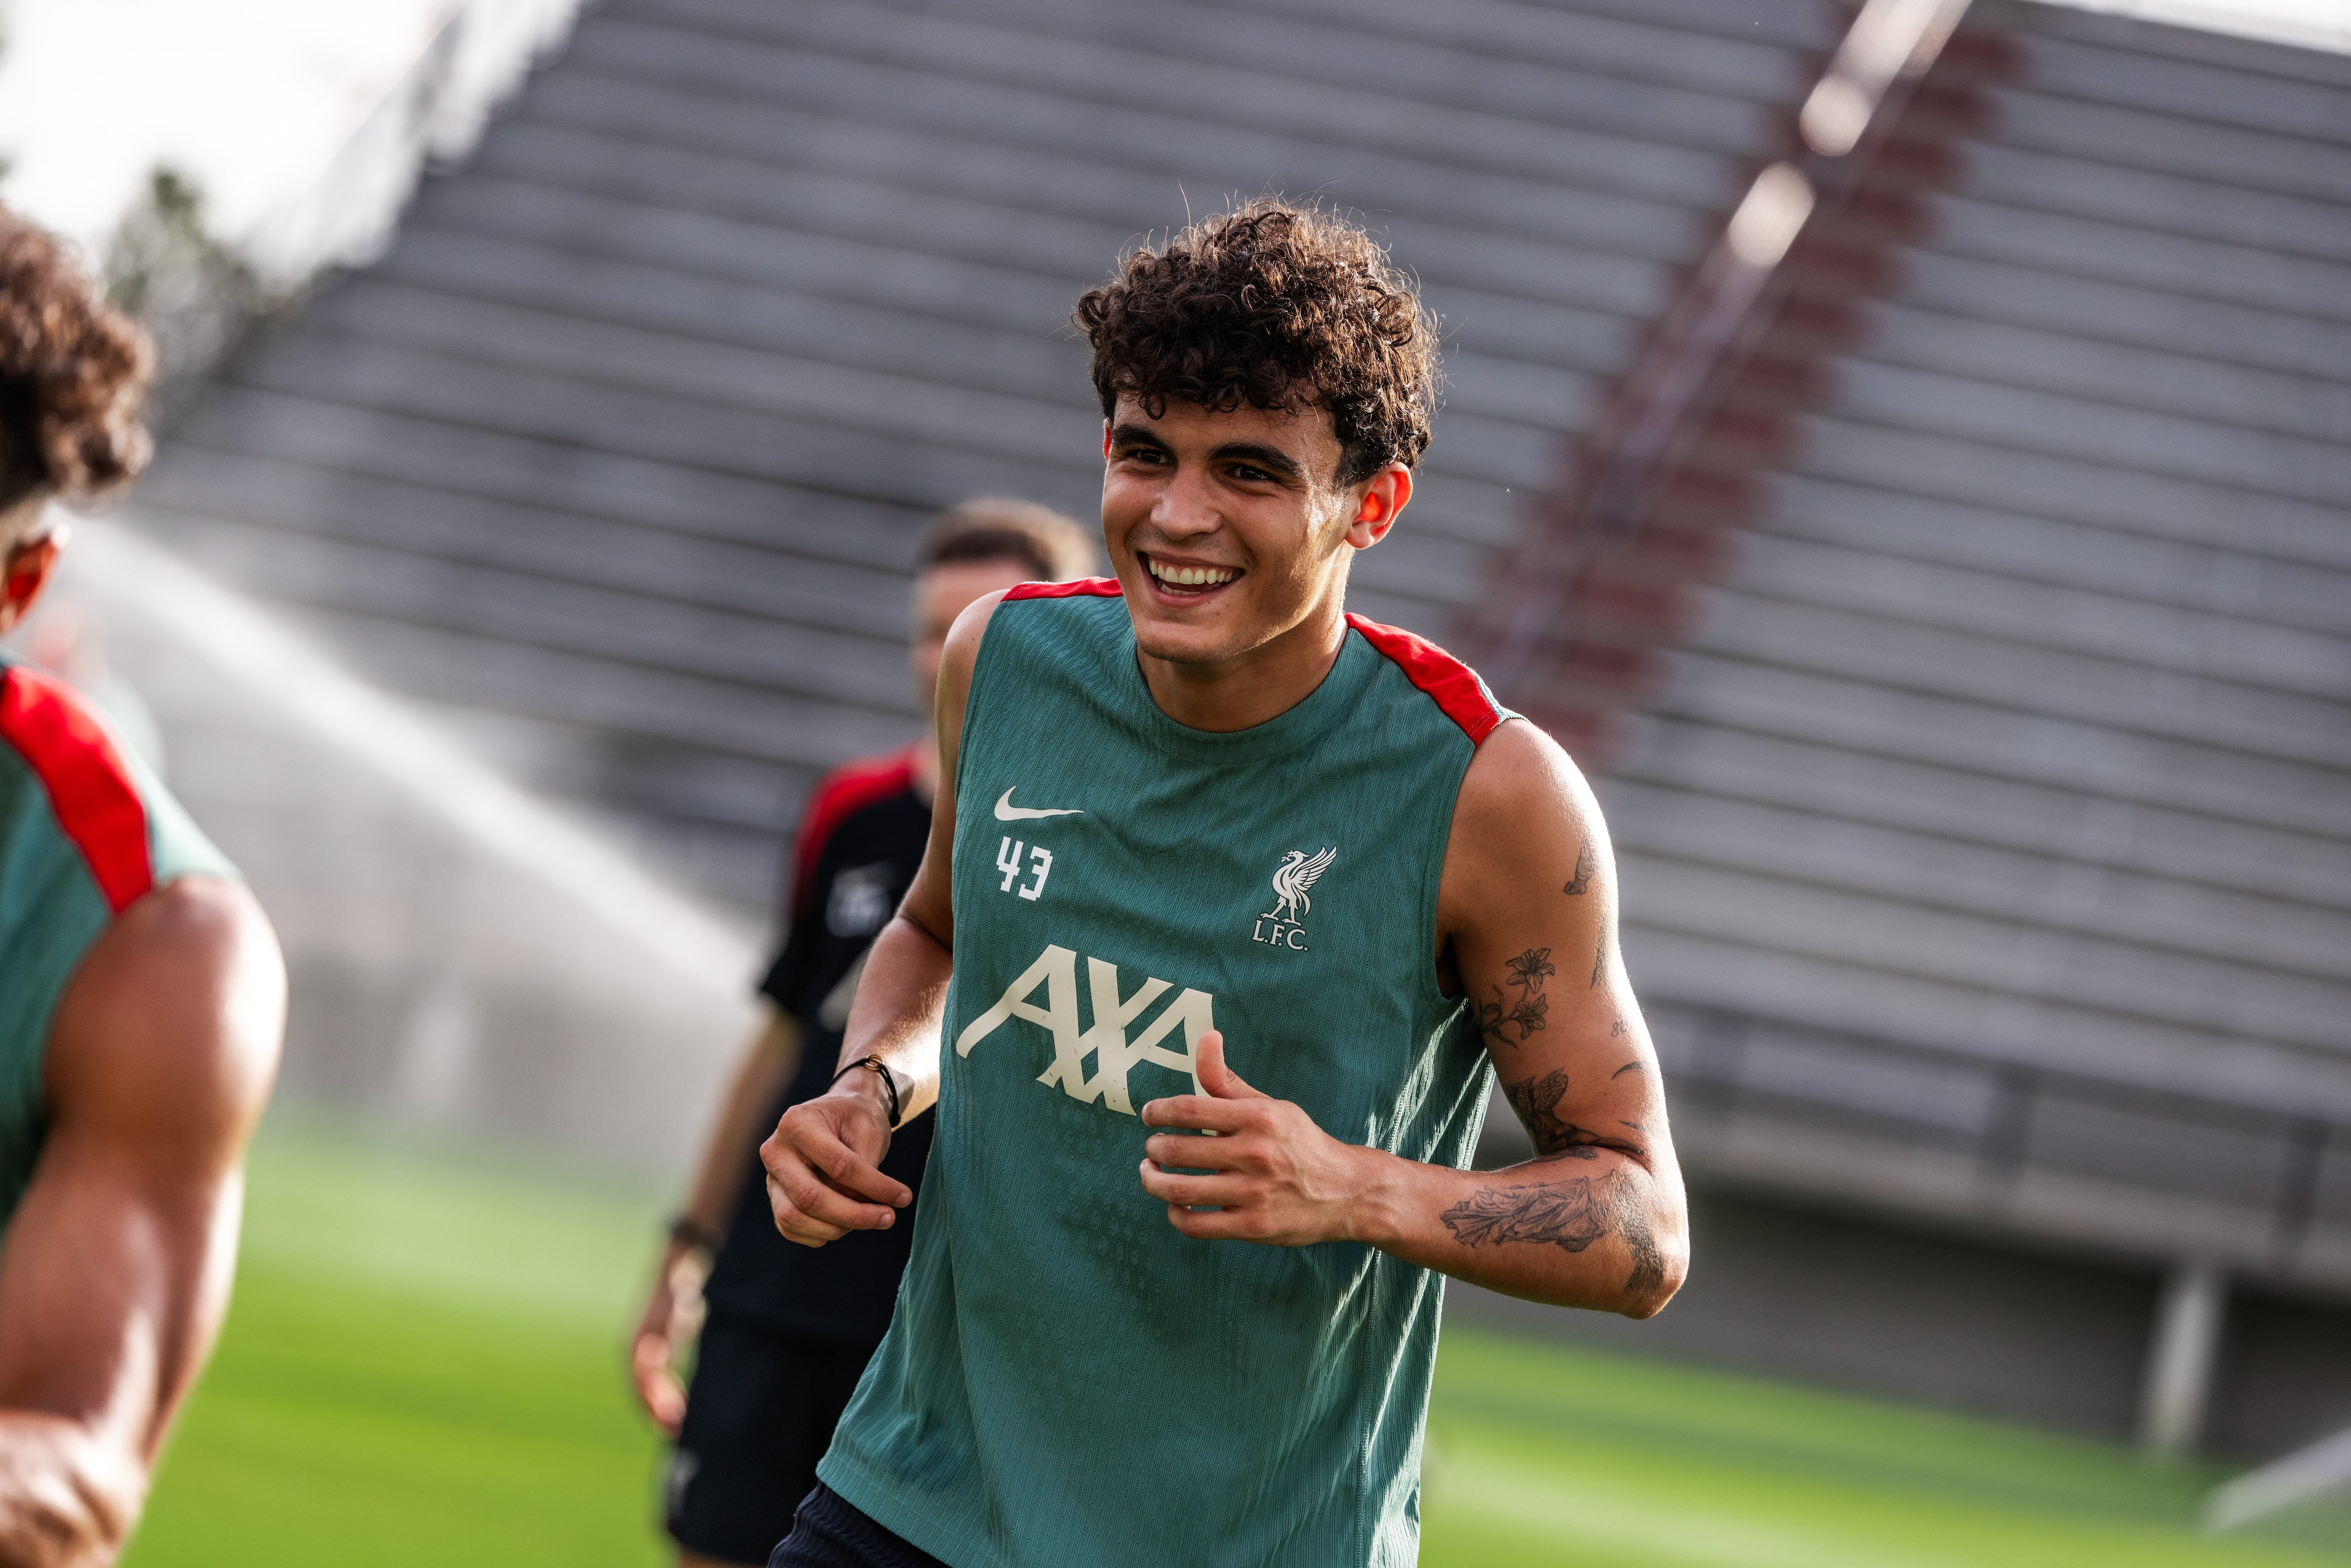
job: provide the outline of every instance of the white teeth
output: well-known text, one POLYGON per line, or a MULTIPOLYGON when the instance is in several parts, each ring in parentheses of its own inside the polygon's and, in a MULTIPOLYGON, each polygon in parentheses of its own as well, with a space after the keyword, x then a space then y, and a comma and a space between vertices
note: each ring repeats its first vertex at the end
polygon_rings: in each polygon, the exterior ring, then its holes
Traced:
POLYGON ((1152 559, 1148 564, 1152 574, 1162 582, 1176 586, 1194 586, 1220 585, 1232 580, 1238 575, 1237 569, 1171 567, 1152 559))

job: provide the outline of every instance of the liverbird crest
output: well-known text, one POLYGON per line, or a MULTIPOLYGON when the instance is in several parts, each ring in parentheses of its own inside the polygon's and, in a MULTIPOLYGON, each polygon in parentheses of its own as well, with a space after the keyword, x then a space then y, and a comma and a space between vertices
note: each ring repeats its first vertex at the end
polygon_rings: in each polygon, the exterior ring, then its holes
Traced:
POLYGON ((1308 891, 1335 859, 1336 847, 1328 847, 1310 856, 1307 852, 1295 850, 1289 852, 1272 875, 1271 885, 1278 896, 1277 907, 1264 918, 1301 922, 1311 907, 1308 891))

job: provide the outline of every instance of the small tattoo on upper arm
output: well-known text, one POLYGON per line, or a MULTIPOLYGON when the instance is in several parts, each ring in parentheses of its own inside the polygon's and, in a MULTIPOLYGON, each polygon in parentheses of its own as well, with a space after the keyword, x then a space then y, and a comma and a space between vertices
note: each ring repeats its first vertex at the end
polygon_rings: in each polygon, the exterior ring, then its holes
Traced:
POLYGON ((1625 1063, 1611 1074, 1612 1079, 1622 1076, 1625 1072, 1633 1071, 1636 1072, 1642 1071, 1642 1064, 1637 1061, 1625 1063))
POLYGON ((1557 972, 1549 959, 1550 947, 1531 948, 1505 962, 1510 973, 1507 983, 1517 994, 1515 1001, 1506 1001, 1501 985, 1489 987, 1496 999, 1491 1003, 1474 1003, 1478 1025, 1481 1032, 1498 1042, 1516 1047, 1547 1027, 1548 998, 1542 994, 1544 979, 1557 972), (1510 1025, 1517 1025, 1518 1035, 1514 1040, 1508 1031, 1510 1025))
POLYGON ((1621 1017, 1613 1020, 1609 1037, 1614 1038, 1622 1036, 1628 1032, 1628 1027, 1621 1017))
POLYGON ((1573 872, 1570 881, 1562 888, 1567 895, 1582 895, 1586 892, 1593 871, 1593 859, 1590 839, 1587 835, 1580 842, 1573 872))
POLYGON ((1595 988, 1600 986, 1606 973, 1608 944, 1608 935, 1604 927, 1597 937, 1591 977, 1588 988, 1595 988))
POLYGON ((1503 1087, 1506 1098, 1528 1132, 1541 1157, 1593 1160, 1603 1147, 1635 1158, 1646 1158, 1646 1151, 1638 1145, 1598 1134, 1573 1124, 1557 1114, 1556 1108, 1569 1088, 1569 1075, 1565 1070, 1557 1070, 1503 1087))

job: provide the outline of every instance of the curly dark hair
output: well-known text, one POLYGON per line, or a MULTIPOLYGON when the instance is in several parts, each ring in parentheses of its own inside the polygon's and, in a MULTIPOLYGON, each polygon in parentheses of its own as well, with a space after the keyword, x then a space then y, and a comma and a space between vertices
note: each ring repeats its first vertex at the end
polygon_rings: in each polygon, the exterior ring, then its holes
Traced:
POLYGON ((103 300, 93 283, 56 237, 0 208, 0 513, 9 513, 34 497, 90 500, 130 483, 147 464, 152 443, 139 418, 155 363, 152 346, 143 329, 103 300))
POLYGON ((1092 376, 1107 418, 1122 395, 1134 396, 1155 419, 1172 398, 1225 413, 1242 405, 1285 413, 1318 406, 1330 412, 1342 450, 1338 484, 1355 485, 1393 461, 1415 468, 1427 445, 1438 376, 1433 322, 1412 285, 1364 230, 1331 213, 1262 198, 1183 229, 1159 248, 1140 247, 1123 257, 1109 282, 1087 291, 1077 303, 1073 321, 1092 348, 1092 376))

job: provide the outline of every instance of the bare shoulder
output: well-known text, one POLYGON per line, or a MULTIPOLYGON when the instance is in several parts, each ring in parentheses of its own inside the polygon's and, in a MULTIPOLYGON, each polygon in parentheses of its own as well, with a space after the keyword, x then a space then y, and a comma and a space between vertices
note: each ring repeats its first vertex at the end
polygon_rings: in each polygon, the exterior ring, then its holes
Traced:
MULTIPOLYGON (((947 631, 947 644, 938 657, 938 756, 945 766, 946 779, 955 779, 955 758, 962 750, 964 737, 964 704, 971 700, 971 674, 980 662, 980 642, 987 632, 987 617, 994 616, 1009 588, 997 588, 967 604, 947 631)), ((951 805, 952 789, 942 789, 939 800, 951 805)))
POLYGON ((989 620, 1011 591, 1001 588, 980 596, 961 612, 948 632, 942 664, 943 678, 950 673, 967 685, 989 620))
POLYGON ((124 911, 88 953, 62 998, 51 1031, 44 1083, 60 1125, 107 1124, 148 1134, 230 1133, 237 1143, 265 1101, 277 1067, 285 1009, 285 968, 275 936, 251 893, 238 883, 190 875, 156 889, 124 911))
POLYGON ((1515 717, 1496 728, 1479 747, 1462 780, 1457 801, 1450 853, 1505 859, 1564 834, 1571 849, 1581 836, 1597 830, 1600 815, 1596 800, 1579 768, 1553 738, 1531 723, 1515 717))

